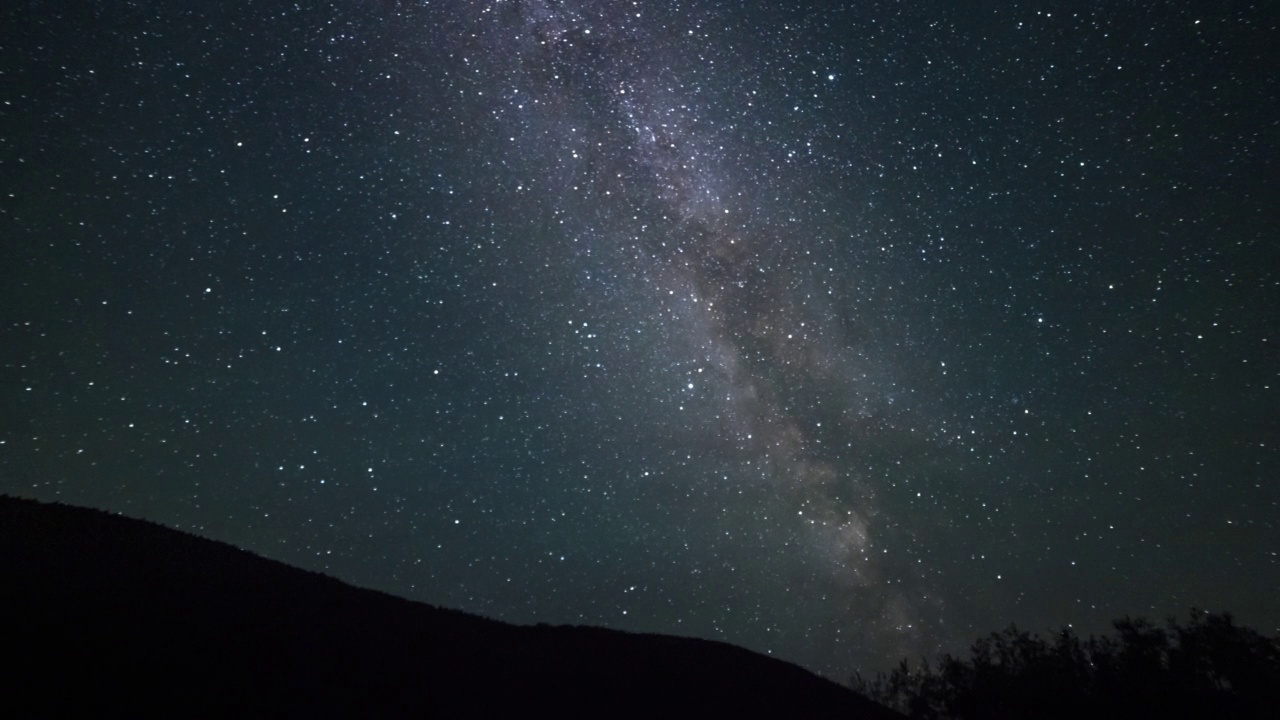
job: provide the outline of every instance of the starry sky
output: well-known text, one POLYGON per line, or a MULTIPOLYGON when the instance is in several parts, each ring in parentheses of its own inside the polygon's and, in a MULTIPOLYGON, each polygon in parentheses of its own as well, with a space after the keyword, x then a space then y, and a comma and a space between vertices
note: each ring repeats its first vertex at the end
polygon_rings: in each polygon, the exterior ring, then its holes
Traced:
POLYGON ((518 623, 588 624, 727 640, 840 679, 926 653, 963 650, 971 639, 1000 628, 1106 630, 1110 618, 1226 609, 1266 633, 1280 629, 1278 258, 1276 8, 1264 2, 663 2, 487 0, 180 3, 8 3, 0 22, 0 491, 141 516, 368 587, 518 623))

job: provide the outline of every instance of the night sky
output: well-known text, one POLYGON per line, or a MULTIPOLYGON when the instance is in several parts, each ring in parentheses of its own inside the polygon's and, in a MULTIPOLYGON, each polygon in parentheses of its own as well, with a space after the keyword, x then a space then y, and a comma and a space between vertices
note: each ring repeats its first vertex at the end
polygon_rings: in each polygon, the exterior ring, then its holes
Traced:
POLYGON ((840 679, 925 653, 963 650, 971 639, 1006 626, 1102 632, 1113 617, 1227 610, 1265 633, 1280 630, 1280 336, 1278 16, 1273 3, 619 2, 592 1, 9 2, 0 19, 0 492, 116 510, 224 541, 366 587, 518 623, 588 624, 727 640, 840 679))

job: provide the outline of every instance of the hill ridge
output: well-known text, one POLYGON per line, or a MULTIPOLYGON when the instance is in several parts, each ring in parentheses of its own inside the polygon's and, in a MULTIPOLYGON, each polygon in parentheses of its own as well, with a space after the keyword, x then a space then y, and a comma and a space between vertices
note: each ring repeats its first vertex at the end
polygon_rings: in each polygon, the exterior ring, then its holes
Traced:
POLYGON ((1 682, 5 696, 50 717, 70 713, 99 715, 280 716, 355 714, 400 717, 466 716, 499 712, 546 710, 575 714, 646 715, 659 712, 669 716, 738 712, 814 717, 886 718, 899 716, 837 684, 784 661, 718 641, 628 632, 588 626, 514 625, 365 588, 150 521, 77 506, 0 496, 0 603, 15 629, 10 647, 19 670, 1 682), (38 690, 51 684, 62 688, 52 695, 38 690))

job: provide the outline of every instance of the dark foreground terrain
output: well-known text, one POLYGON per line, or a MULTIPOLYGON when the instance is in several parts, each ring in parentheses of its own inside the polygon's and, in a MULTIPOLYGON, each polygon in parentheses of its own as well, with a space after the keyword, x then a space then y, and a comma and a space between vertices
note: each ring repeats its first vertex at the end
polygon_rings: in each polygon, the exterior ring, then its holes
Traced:
POLYGON ((5 673, 0 674, 0 714, 13 717, 193 717, 395 717, 543 715, 646 716, 755 716, 869 718, 899 717, 850 690, 790 664, 717 642, 580 627, 519 627, 350 586, 331 578, 290 567, 223 544, 99 511, 0 496, 0 610, 4 623, 5 673))

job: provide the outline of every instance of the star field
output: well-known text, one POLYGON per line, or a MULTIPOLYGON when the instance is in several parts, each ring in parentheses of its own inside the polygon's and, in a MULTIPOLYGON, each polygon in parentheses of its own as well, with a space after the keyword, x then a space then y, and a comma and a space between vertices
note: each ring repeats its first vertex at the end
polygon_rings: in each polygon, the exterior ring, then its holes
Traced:
POLYGON ((308 5, 266 1, 192 8, 164 2, 56 8, 29 1, 0 13, 0 492, 113 509, 205 535, 370 588, 514 622, 591 624, 719 639, 784 658, 837 679, 894 665, 902 657, 958 649, 996 628, 1104 630, 1112 617, 1226 609, 1268 633, 1280 628, 1277 366, 1276 19, 1261 3, 1081 8, 1074 4, 608 2, 604 0, 349 2, 308 5))

